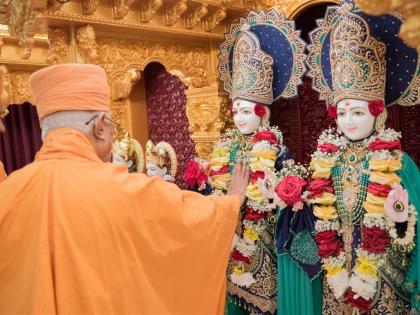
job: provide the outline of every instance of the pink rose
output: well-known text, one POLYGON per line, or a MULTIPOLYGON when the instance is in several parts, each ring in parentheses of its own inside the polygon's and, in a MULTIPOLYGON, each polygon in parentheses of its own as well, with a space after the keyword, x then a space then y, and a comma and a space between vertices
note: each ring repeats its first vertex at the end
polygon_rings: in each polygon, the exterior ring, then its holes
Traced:
POLYGON ((331 180, 323 179, 320 178, 313 181, 308 184, 307 189, 310 193, 309 192, 308 197, 309 199, 313 197, 321 194, 325 192, 333 193, 333 188, 331 185, 331 180))
POLYGON ((287 176, 282 179, 278 185, 276 186, 275 191, 280 199, 284 201, 287 205, 292 206, 296 203, 303 200, 301 197, 303 188, 306 184, 306 181, 295 176, 287 176))

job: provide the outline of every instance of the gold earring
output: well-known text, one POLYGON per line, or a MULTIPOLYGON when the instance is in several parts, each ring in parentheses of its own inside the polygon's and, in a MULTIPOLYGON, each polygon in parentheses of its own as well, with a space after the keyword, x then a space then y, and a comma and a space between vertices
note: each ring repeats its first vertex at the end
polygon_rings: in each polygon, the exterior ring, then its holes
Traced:
POLYGON ((378 133, 382 132, 385 128, 385 123, 387 119, 387 115, 388 116, 386 108, 384 108, 384 110, 376 117, 375 122, 374 128, 377 133, 378 133))

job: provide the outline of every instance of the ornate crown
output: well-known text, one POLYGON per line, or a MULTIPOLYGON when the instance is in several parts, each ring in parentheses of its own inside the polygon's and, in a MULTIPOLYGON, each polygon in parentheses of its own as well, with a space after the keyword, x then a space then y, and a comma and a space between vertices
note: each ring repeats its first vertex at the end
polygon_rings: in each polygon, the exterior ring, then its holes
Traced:
POLYGON ((368 101, 375 99, 383 99, 386 106, 397 104, 408 106, 418 104, 420 100, 420 60, 418 52, 399 38, 398 34, 402 21, 398 14, 388 14, 380 16, 371 16, 358 10, 354 5, 352 0, 348 0, 337 6, 328 7, 324 18, 317 21, 317 28, 310 33, 311 43, 308 47, 309 54, 307 60, 310 69, 309 74, 312 78, 313 88, 320 93, 319 98, 330 104, 335 104, 345 98, 360 99, 368 101))
POLYGON ((337 22, 331 33, 331 46, 330 51, 332 83, 335 104, 344 99, 359 99, 367 101, 378 99, 384 100, 385 92, 386 66, 385 54, 386 48, 385 44, 379 41, 370 35, 369 26, 363 18, 350 12, 346 12, 344 16, 337 22))
POLYGON ((259 103, 270 105, 273 101, 272 82, 273 84, 273 72, 272 68, 273 62, 273 58, 261 50, 258 38, 253 33, 245 31, 241 34, 236 43, 233 53, 233 68, 232 91, 230 96, 232 100, 239 98, 259 103))
POLYGON ((173 178, 176 176, 178 164, 176 155, 175 151, 172 146, 168 143, 162 141, 154 145, 152 141, 148 140, 146 144, 146 163, 153 163, 161 168, 165 166, 166 162, 166 155, 168 155, 170 160, 171 165, 170 170, 170 174, 173 178))

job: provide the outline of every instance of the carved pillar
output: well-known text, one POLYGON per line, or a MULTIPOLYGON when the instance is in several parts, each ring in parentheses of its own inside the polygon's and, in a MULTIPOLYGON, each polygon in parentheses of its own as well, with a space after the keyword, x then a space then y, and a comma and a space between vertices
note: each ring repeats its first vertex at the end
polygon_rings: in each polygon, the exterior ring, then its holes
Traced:
POLYGON ((46 62, 50 64, 66 63, 69 59, 70 48, 69 45, 69 36, 67 32, 63 29, 57 28, 50 28, 48 32, 48 38, 49 50, 46 58, 46 62))
POLYGON ((223 95, 219 94, 218 87, 205 87, 203 88, 195 88, 186 90, 187 102, 186 114, 189 121, 189 129, 192 133, 191 137, 195 143, 196 152, 200 158, 208 158, 212 151, 215 143, 220 137, 223 124, 223 122, 220 117, 221 110, 226 102, 226 99, 223 95))

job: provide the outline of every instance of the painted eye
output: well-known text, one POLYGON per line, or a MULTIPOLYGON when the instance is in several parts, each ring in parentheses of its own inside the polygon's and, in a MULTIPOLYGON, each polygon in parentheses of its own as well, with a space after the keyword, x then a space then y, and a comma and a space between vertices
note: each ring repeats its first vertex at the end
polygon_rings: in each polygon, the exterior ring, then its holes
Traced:
POLYGON ((360 111, 356 111, 355 110, 354 115, 359 116, 363 116, 364 114, 364 112, 360 111))
POLYGON ((249 110, 244 110, 243 113, 247 115, 251 114, 251 111, 249 110))
POLYGON ((344 117, 346 113, 344 112, 339 112, 336 114, 340 117, 344 117))

